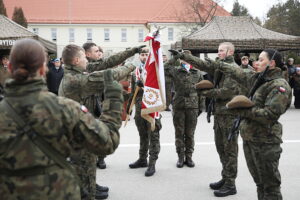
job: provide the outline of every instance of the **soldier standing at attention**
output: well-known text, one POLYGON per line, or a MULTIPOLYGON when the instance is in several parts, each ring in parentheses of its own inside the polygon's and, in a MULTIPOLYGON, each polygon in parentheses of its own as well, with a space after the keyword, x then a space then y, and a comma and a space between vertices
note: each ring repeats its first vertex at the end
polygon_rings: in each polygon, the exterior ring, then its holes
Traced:
MULTIPOLYGON (((165 74, 165 83, 166 99, 166 111, 172 111, 170 110, 170 106, 172 99, 172 87, 173 83, 172 82, 172 78, 167 74, 165 74)), ((164 65, 168 60, 168 59, 166 55, 163 55, 163 59, 164 65)))
MULTIPOLYGON (((121 86, 113 79, 110 71, 103 74, 104 92, 106 98, 104 102, 107 106, 103 110, 100 120, 96 120, 88 111, 85 106, 67 98, 59 97, 52 93, 48 92, 43 77, 46 71, 46 55, 45 50, 39 42, 31 39, 23 39, 16 42, 11 51, 9 68, 13 78, 6 81, 5 91, 7 95, 0 104, 0 156, 0 193, 1 199, 21 199, 32 200, 41 199, 56 200, 60 199, 77 200, 81 199, 79 184, 76 180, 76 173, 72 173, 73 169, 66 160, 74 149, 85 149, 96 154, 104 153, 111 154, 119 146, 119 129, 121 125, 121 112, 123 99, 121 86)), ((76 63, 85 64, 86 61, 82 50, 82 55, 76 59, 76 63)))
POLYGON ((222 173, 221 171, 222 178, 220 181, 210 184, 209 187, 214 190, 214 196, 223 197, 236 194, 235 180, 237 176, 237 164, 238 150, 237 137, 235 137, 229 142, 227 139, 236 116, 229 112, 224 111, 226 103, 236 95, 240 93, 238 83, 228 76, 221 73, 217 67, 222 62, 228 63, 233 68, 240 68, 235 62, 233 57, 234 51, 233 43, 225 42, 219 45, 218 50, 218 61, 203 61, 198 58, 188 54, 184 54, 173 50, 170 51, 177 57, 189 63, 194 67, 198 69, 206 72, 214 77, 215 88, 199 92, 204 96, 209 98, 213 98, 214 104, 214 133, 216 149, 219 155, 222 166, 222 173))
POLYGON ((129 109, 132 99, 132 98, 137 86, 139 86, 139 90, 136 97, 135 102, 135 123, 139 132, 140 142, 139 156, 138 160, 130 164, 129 163, 129 167, 133 169, 135 168, 148 167, 145 172, 145 176, 152 176, 156 171, 155 166, 157 158, 158 160, 158 155, 160 151, 159 130, 162 128, 160 119, 156 119, 155 124, 155 130, 151 132, 151 124, 141 116, 141 112, 143 93, 145 67, 145 63, 147 59, 149 53, 149 49, 144 49, 139 53, 139 58, 141 62, 139 67, 136 68, 136 73, 132 75, 132 79, 131 86, 132 86, 131 95, 127 108, 127 112, 129 115, 129 109), (147 161, 148 153, 149 149, 149 167, 147 161))
MULTIPOLYGON (((195 165, 192 159, 192 155, 194 151, 194 134, 196 127, 197 123, 197 119, 201 112, 201 102, 196 89, 195 89, 194 85, 203 79, 201 72, 197 69, 193 68, 193 66, 186 62, 181 60, 180 66, 175 66, 177 59, 174 58, 165 63, 165 75, 170 77, 174 85, 175 93, 173 105, 173 122, 175 129, 175 139, 176 151, 178 155, 177 167, 182 168, 185 164, 189 167, 194 167, 195 165)), ((191 54, 191 51, 185 51, 186 54, 191 54)))
POLYGON ((283 78, 282 73, 283 66, 281 54, 273 49, 265 49, 259 56, 257 73, 255 74, 237 68, 233 68, 225 64, 219 67, 222 72, 236 80, 245 86, 250 90, 258 76, 265 71, 269 64, 269 69, 266 71, 263 83, 257 88, 252 99, 255 107, 228 110, 233 114, 241 116, 242 120, 240 130, 243 143, 244 152, 248 168, 257 187, 258 200, 282 200, 282 197, 280 189, 281 181, 280 173, 278 169, 280 155, 282 151, 280 145, 282 142, 282 125, 278 120, 282 114, 286 112, 291 102, 291 89, 287 81, 283 78))
MULTIPOLYGON (((84 49, 76 45, 68 45, 63 49, 62 55, 65 66, 64 76, 61 82, 59 89, 59 96, 62 96, 70 98, 86 106, 93 114, 94 108, 94 104, 90 100, 92 95, 97 94, 103 91, 104 82, 103 75, 104 71, 97 71, 90 74, 86 72, 87 61, 84 49)), ((104 199, 108 197, 108 193, 103 191, 108 191, 108 187, 96 188, 96 155, 93 154, 84 150, 78 150, 72 154, 71 161, 77 172, 81 180, 82 191, 84 194, 85 190, 88 194, 82 199, 94 200, 94 198, 99 199, 104 199)), ((127 67, 123 66, 112 70, 113 76, 115 80, 119 80, 127 76, 127 75, 136 68, 133 66, 129 66, 127 67)), ((103 108, 107 105, 103 104, 103 108)), ((105 151, 103 155, 106 155, 105 151)))
MULTIPOLYGON (((88 42, 83 44, 83 49, 84 47, 86 57, 88 61, 87 67, 87 71, 91 73, 91 72, 104 70, 110 68, 112 68, 119 65, 125 61, 128 58, 135 55, 135 54, 139 52, 141 48, 145 47, 145 45, 140 46, 136 47, 120 52, 105 59, 103 59, 103 49, 92 42, 88 42)), ((92 95, 87 101, 94 105, 94 109, 91 111, 92 113, 95 117, 99 117, 101 113, 101 108, 102 96, 103 94, 99 92, 92 95)), ((98 168, 103 169, 107 168, 104 159, 107 156, 103 155, 100 155, 102 156, 98 156, 97 164, 96 164, 98 168)), ((96 186, 100 189, 102 189, 102 187, 96 186)))

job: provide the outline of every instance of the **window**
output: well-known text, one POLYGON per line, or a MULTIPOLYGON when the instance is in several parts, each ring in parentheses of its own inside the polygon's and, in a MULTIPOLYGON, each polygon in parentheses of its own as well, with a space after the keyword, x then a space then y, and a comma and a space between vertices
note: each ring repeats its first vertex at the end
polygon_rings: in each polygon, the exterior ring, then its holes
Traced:
POLYGON ((110 30, 108 29, 104 29, 104 41, 110 41, 110 30))
POLYGON ((126 42, 127 40, 127 29, 121 29, 121 40, 122 42, 126 42))
POLYGON ((92 29, 88 28, 87 31, 87 41, 92 41, 92 29))
POLYGON ((75 40, 75 32, 74 28, 69 28, 69 42, 74 42, 75 40))
POLYGON ((138 29, 138 40, 139 42, 143 42, 144 38, 144 30, 142 29, 138 29))
POLYGON ((38 35, 39 31, 39 29, 38 28, 34 28, 32 29, 33 33, 34 33, 38 35))
POLYGON ((57 29, 55 28, 51 28, 51 37, 52 41, 56 41, 57 39, 57 29))
POLYGON ((172 28, 168 28, 168 39, 169 41, 173 41, 174 37, 174 29, 172 28))

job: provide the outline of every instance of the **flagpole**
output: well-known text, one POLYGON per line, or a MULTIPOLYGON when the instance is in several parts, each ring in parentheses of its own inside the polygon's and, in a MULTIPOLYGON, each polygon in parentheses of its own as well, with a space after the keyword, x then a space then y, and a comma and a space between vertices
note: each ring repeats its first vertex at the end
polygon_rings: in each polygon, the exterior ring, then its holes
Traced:
POLYGON ((135 100, 138 92, 140 89, 139 85, 138 87, 137 85, 132 99, 129 109, 129 112, 127 114, 124 126, 125 128, 130 117, 130 113, 132 109, 134 104, 135 104, 135 100))

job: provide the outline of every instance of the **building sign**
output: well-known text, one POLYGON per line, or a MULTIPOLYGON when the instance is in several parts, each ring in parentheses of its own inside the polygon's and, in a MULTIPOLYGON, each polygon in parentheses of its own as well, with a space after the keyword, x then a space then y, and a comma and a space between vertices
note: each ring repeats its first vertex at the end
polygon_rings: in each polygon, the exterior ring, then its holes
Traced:
POLYGON ((0 46, 13 46, 16 41, 17 40, 0 40, 0 46))

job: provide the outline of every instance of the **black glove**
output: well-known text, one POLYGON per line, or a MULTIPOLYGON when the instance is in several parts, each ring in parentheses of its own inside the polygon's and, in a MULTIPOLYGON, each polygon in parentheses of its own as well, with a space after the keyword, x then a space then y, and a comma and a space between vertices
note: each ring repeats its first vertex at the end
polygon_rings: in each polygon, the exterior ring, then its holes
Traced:
POLYGON ((142 45, 132 48, 135 49, 136 53, 140 53, 145 46, 146 48, 146 45, 142 45))
POLYGON ((144 85, 142 81, 141 80, 137 80, 136 83, 136 85, 140 87, 140 88, 144 87, 144 85))
POLYGON ((182 56, 182 52, 181 54, 180 52, 176 50, 171 49, 167 51, 171 52, 171 54, 173 57, 173 58, 177 60, 178 59, 182 56))
POLYGON ((122 92, 123 88, 122 87, 118 82, 113 79, 113 74, 111 69, 108 69, 104 71, 104 94, 105 98, 114 99, 118 99, 122 101, 123 101, 123 96, 122 92))

